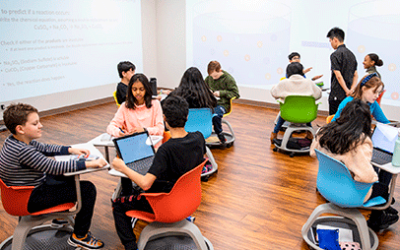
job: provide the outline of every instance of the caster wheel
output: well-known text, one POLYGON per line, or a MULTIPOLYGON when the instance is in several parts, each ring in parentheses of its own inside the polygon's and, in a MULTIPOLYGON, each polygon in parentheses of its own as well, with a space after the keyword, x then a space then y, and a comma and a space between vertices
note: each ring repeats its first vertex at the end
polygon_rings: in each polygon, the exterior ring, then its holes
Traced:
POLYGON ((272 150, 275 152, 279 151, 278 150, 278 148, 276 147, 272 150))
POLYGON ((229 143, 229 145, 228 143, 226 147, 228 148, 232 147, 233 143, 229 143))
POLYGON ((292 157, 293 158, 295 154, 296 153, 290 153, 290 157, 292 157))
POLYGON ((206 182, 208 182, 209 178, 209 176, 202 176, 201 179, 201 181, 206 182))

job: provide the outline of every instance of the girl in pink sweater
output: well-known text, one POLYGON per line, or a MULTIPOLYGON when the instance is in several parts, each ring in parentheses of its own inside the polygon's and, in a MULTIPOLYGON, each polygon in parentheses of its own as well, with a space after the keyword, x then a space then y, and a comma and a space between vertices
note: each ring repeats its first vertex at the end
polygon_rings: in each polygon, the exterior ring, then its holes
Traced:
POLYGON ((146 129, 150 135, 163 135, 164 129, 163 119, 161 106, 158 100, 152 100, 152 91, 147 77, 143 74, 135 74, 131 79, 129 83, 126 101, 122 104, 107 128, 107 133, 115 137, 120 137, 135 133, 142 132, 146 129))

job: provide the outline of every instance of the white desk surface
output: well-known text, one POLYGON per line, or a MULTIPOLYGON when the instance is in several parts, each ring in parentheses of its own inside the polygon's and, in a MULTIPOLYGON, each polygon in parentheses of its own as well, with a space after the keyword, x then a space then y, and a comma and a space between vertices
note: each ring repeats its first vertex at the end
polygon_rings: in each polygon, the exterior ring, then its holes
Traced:
MULTIPOLYGON (((93 144, 95 146, 101 146, 114 147, 114 144, 112 140, 113 138, 112 136, 106 133, 104 133, 100 135, 88 142, 89 143, 93 144)), ((160 136, 152 135, 150 137, 152 141, 153 145, 155 145, 161 141, 162 141, 163 137, 164 136, 160 136)))
MULTIPOLYGON (((81 144, 76 144, 71 146, 71 147, 76 148, 88 149, 90 152, 90 154, 98 156, 104 159, 104 158, 100 151, 96 148, 90 143, 85 143, 81 144)), ((107 165, 101 168, 90 168, 83 170, 78 171, 69 173, 65 173, 64 176, 73 176, 75 175, 87 173, 99 171, 107 169, 111 168, 110 167, 110 166, 107 162, 107 165)), ((55 155, 55 160, 60 161, 69 161, 73 155, 57 155, 56 157, 55 155)))
POLYGON ((392 174, 398 175, 400 172, 400 167, 397 167, 393 166, 391 162, 388 163, 383 165, 378 164, 371 162, 372 165, 379 168, 384 170, 392 174))

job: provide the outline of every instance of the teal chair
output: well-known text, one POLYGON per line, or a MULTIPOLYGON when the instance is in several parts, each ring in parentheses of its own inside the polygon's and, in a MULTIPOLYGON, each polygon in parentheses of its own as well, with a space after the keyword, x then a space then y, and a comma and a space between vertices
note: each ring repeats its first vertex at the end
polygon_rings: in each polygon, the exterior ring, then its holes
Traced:
POLYGON ((319 103, 316 105, 314 97, 310 96, 287 96, 284 102, 277 100, 280 104, 280 116, 289 123, 289 125, 285 132, 282 140, 280 144, 275 143, 274 151, 283 150, 291 153, 290 156, 293 157, 295 153, 309 153, 309 147, 305 148, 297 149, 288 148, 289 140, 293 132, 300 131, 310 131, 315 138, 315 133, 312 127, 305 126, 307 125, 305 124, 311 122, 316 119, 317 115, 318 107, 319 103))
MULTIPOLYGON (((189 109, 188 119, 185 125, 185 130, 188 132, 194 132, 198 131, 202 133, 205 139, 209 138, 212 133, 212 111, 208 108, 199 108, 195 109, 189 109)), ((206 146, 206 153, 212 166, 212 170, 208 172, 201 175, 203 180, 208 180, 209 176, 214 173, 218 171, 218 166, 208 146, 206 146)))
POLYGON ((368 228, 365 218, 360 212, 358 208, 374 210, 382 210, 387 208, 391 204, 381 197, 376 197, 364 202, 364 198, 374 183, 363 183, 355 181, 352 177, 351 173, 343 163, 317 150, 315 150, 319 163, 319 167, 317 179, 317 188, 320 193, 329 203, 319 205, 312 213, 305 224, 302 229, 302 234, 303 238, 312 249, 321 249, 311 240, 310 231, 319 224, 332 225, 341 225, 345 228, 347 224, 348 228, 353 229, 353 237, 354 241, 361 243, 361 248, 365 250, 372 249, 377 249, 379 242, 378 238, 375 232, 368 228), (326 213, 333 214, 340 216, 319 216, 326 213))

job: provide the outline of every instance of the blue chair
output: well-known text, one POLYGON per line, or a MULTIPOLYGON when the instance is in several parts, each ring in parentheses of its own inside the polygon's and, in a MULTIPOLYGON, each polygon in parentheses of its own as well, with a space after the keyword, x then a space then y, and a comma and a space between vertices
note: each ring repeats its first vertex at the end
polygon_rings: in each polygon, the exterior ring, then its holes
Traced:
MULTIPOLYGON (((189 109, 188 119, 185 125, 185 130, 188 132, 194 132, 198 131, 202 133, 205 139, 209 138, 212 133, 212 111, 208 108, 200 108, 196 109, 189 109)), ((201 175, 203 180, 208 180, 209 176, 214 173, 218 171, 218 166, 208 146, 206 146, 206 153, 212 166, 212 170, 208 172, 201 175)))
POLYGON ((293 132, 298 131, 310 131, 315 138, 315 133, 312 127, 306 126, 306 123, 311 122, 316 119, 318 110, 318 104, 315 103, 315 98, 311 96, 287 96, 284 102, 278 101, 280 104, 280 116, 286 121, 290 123, 286 130, 282 140, 280 144, 274 143, 276 148, 272 149, 276 152, 279 149, 284 151, 291 152, 290 156, 293 157, 295 153, 309 153, 309 147, 305 148, 298 149, 288 148, 289 140, 293 132))
POLYGON ((370 249, 377 249, 379 241, 375 232, 368 228, 365 218, 357 208, 379 210, 385 209, 391 204, 381 197, 376 197, 364 202, 365 197, 373 184, 374 183, 363 183, 355 181, 346 166, 342 163, 317 150, 315 150, 319 163, 319 167, 317 179, 317 188, 320 193, 329 203, 318 206, 312 213, 302 229, 302 235, 307 244, 316 249, 321 249, 310 240, 309 233, 310 229, 318 224, 327 224, 322 222, 327 218, 332 222, 343 222, 356 228, 357 232, 352 235, 358 235, 361 244, 361 248, 365 250, 370 249), (331 217, 323 216, 319 217, 322 213, 327 213, 339 215, 344 217, 335 216, 331 217), (383 204, 383 206, 375 207, 383 204))

